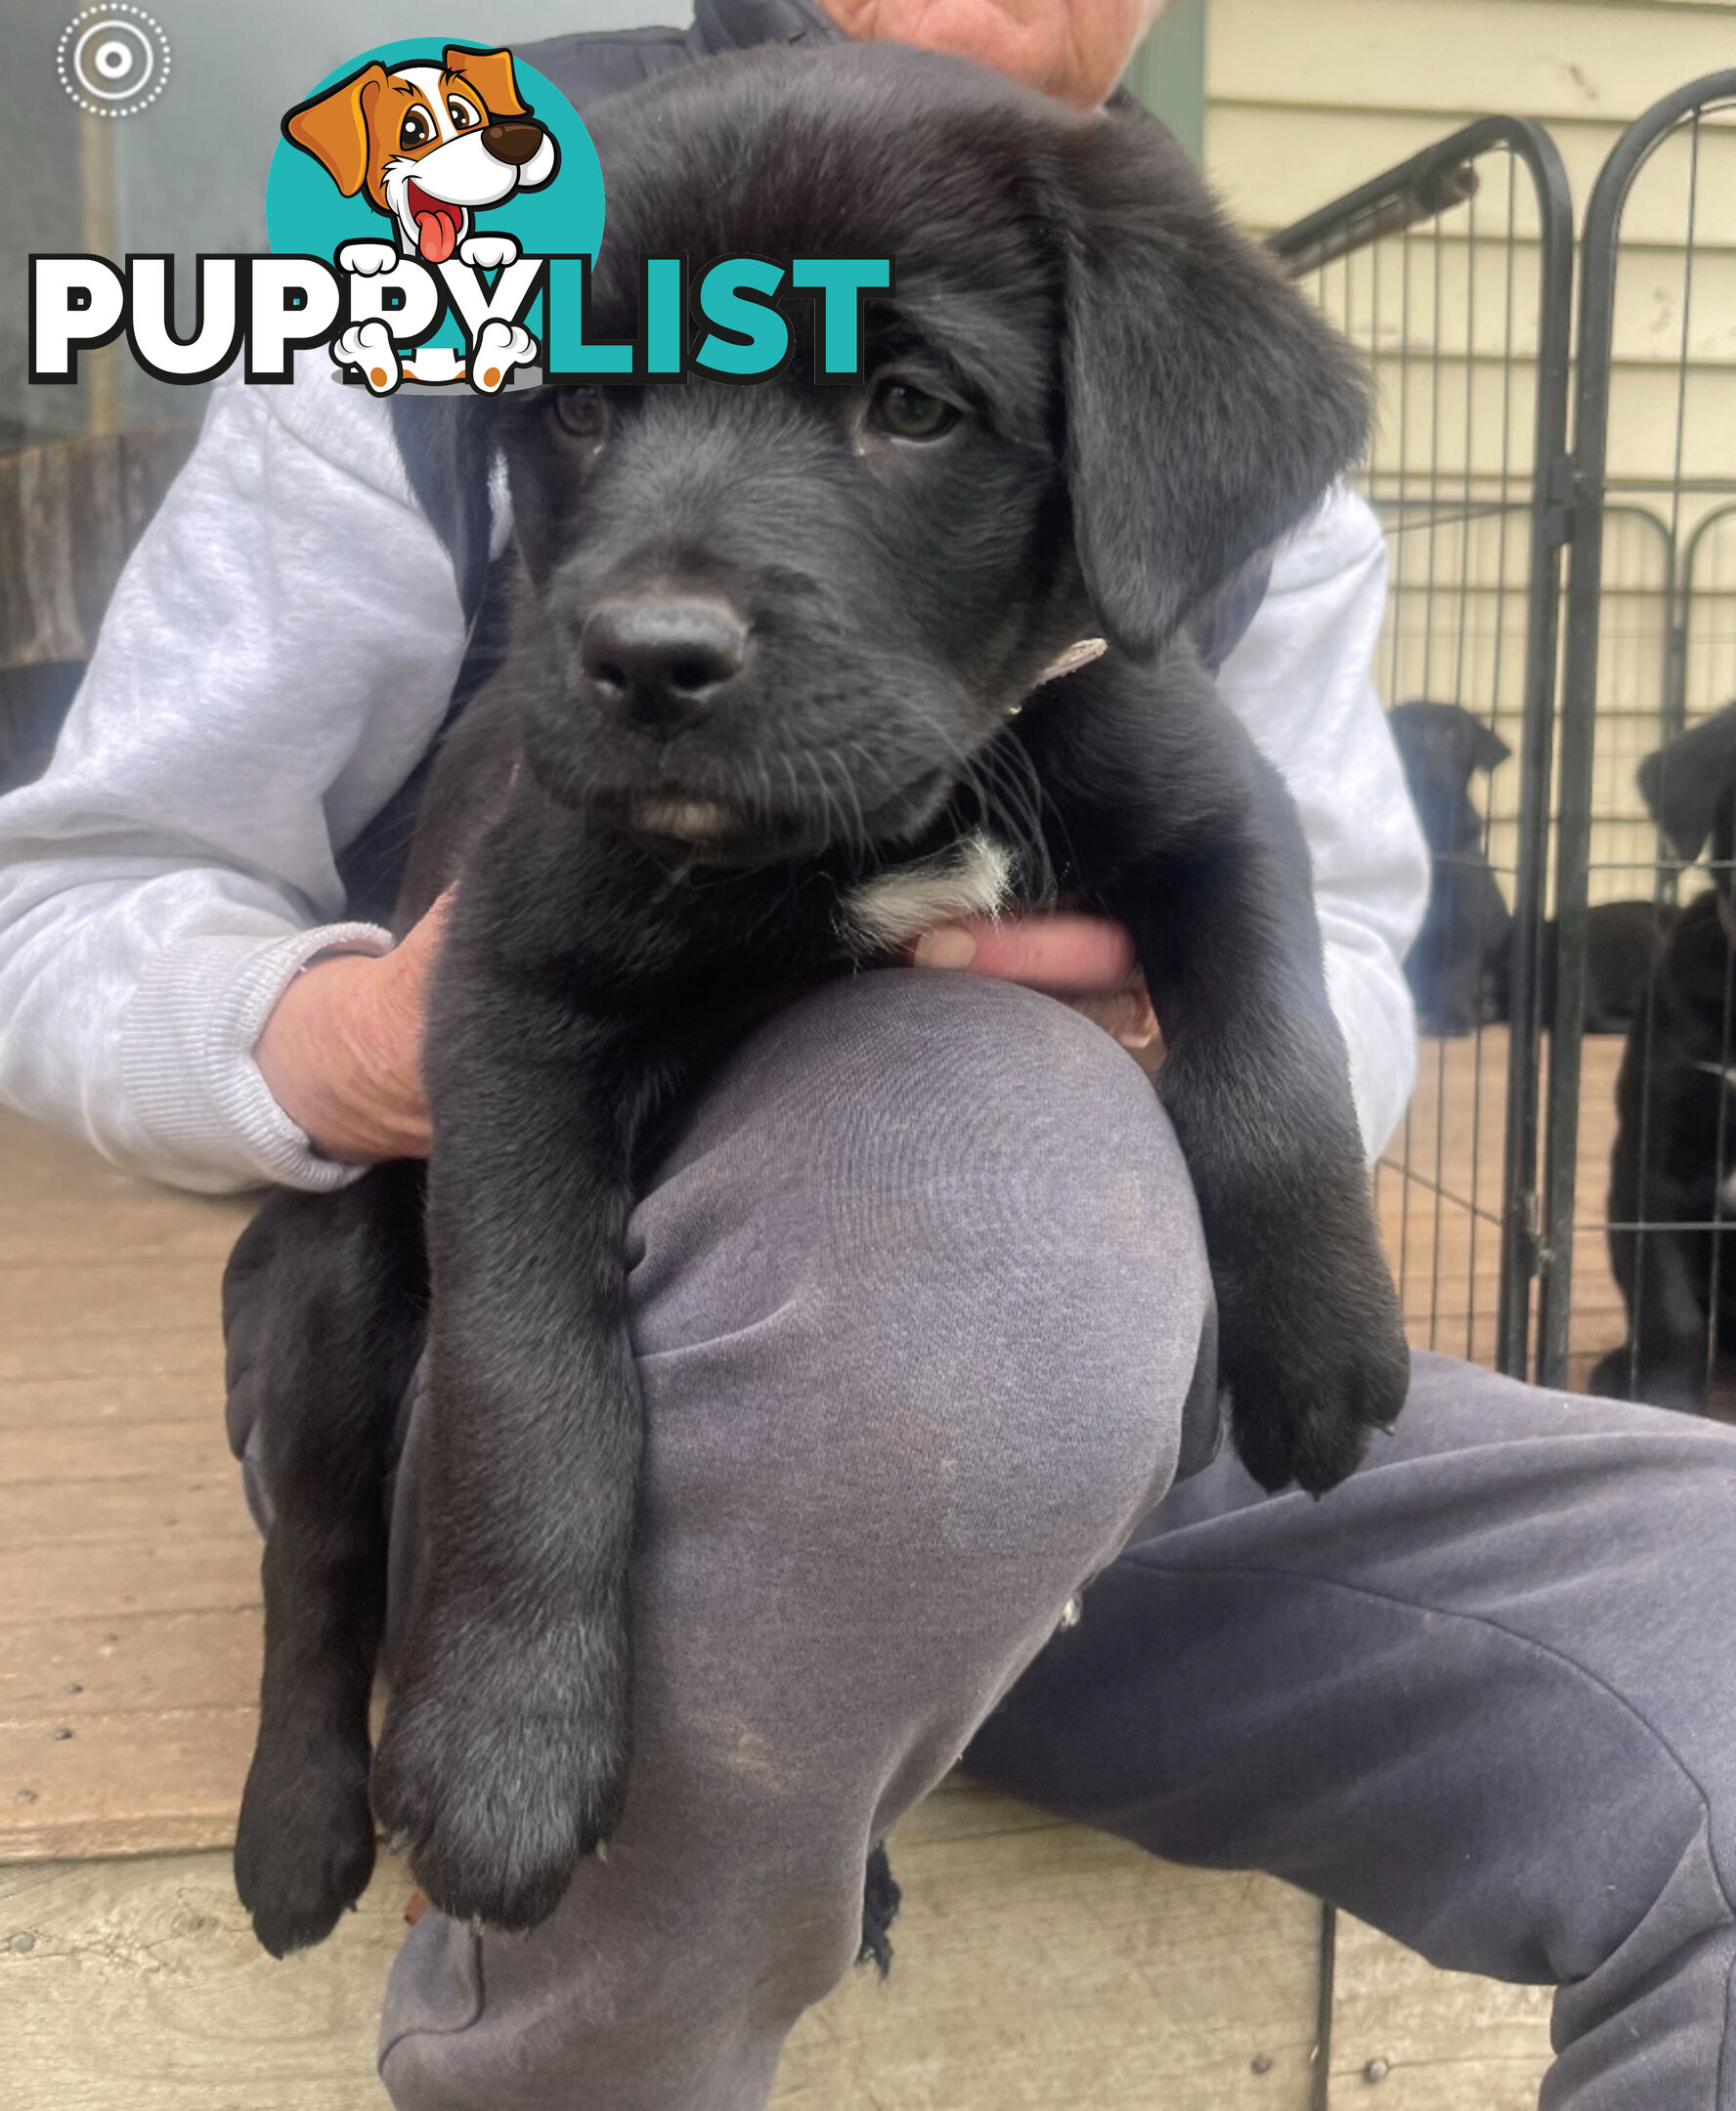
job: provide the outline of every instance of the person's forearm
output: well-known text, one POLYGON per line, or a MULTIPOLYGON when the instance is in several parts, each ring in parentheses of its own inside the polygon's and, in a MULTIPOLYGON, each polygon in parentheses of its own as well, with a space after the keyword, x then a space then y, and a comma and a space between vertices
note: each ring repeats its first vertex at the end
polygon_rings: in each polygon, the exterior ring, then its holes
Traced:
POLYGON ((197 448, 131 558, 113 596, 85 680, 45 777, 0 800, 0 1099, 81 1135, 127 1171, 209 1191, 273 1181, 321 1188, 354 1176, 346 1166, 319 1155, 265 1084, 253 1052, 268 1017, 303 963, 335 944, 385 951, 387 932, 347 923, 336 856, 414 766, 440 723, 465 644, 451 561, 411 496, 385 406, 334 386, 323 353, 283 391, 219 384, 197 448))

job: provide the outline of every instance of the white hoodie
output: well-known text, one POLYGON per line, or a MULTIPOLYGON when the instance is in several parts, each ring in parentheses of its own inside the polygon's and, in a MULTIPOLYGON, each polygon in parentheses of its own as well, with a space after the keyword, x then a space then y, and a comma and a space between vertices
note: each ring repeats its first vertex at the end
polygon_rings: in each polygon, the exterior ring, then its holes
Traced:
MULTIPOLYGON (((0 1099, 79 1135, 123 1169, 190 1188, 218 1192, 268 1181, 317 1190, 353 1179, 355 1170, 321 1158, 271 1097, 250 1053, 278 996, 308 959, 334 946, 386 950, 385 930, 348 922, 335 860, 408 775, 440 726, 464 647, 464 622, 450 559, 410 492, 385 405, 332 382, 328 362, 314 358, 289 388, 219 382, 196 449, 127 565, 47 774, 0 801, 0 1099)), ((1400 964, 1424 913, 1428 861, 1368 671, 1382 617, 1386 551, 1375 520, 1361 500, 1340 492, 1281 550, 1263 608, 1220 673, 1220 688, 1290 785, 1310 842, 1331 999, 1349 1048, 1362 1131, 1372 1153, 1398 1123, 1414 1078, 1413 1020, 1400 964)))

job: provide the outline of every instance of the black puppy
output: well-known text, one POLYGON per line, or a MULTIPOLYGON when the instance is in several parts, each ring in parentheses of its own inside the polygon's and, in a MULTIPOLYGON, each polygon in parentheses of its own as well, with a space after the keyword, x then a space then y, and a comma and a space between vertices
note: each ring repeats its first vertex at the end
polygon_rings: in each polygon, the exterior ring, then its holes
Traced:
MULTIPOLYGON (((1626 1034, 1642 1010, 1654 970, 1662 959, 1676 920, 1676 910, 1669 904, 1628 900, 1593 905, 1587 910, 1582 1028, 1586 1034, 1626 1034)), ((1546 1027, 1555 1023, 1558 924, 1552 919, 1545 926, 1541 961, 1541 1018, 1546 1027)))
MULTIPOLYGON (((937 915, 1061 894, 1119 918, 1132 931, 1167 1040, 1159 1086, 1194 1175, 1215 1280, 1238 1449, 1263 1485, 1329 1488, 1403 1404, 1409 1361, 1373 1218, 1342 1044, 1328 1007, 1304 838, 1280 782, 1217 697, 1180 627, 1205 595, 1307 513, 1364 442, 1367 388, 1345 346, 1217 211, 1167 133, 1136 111, 1081 118, 968 65, 884 46, 734 57, 659 81, 592 113, 610 202, 590 319, 596 341, 634 334, 645 255, 894 256, 896 294, 866 308, 864 380, 815 385, 811 303, 787 300, 794 356, 774 382, 525 392, 479 410, 511 480, 516 572, 507 665, 458 723, 432 776, 403 918, 462 873, 430 1003, 423 1554, 372 1776, 372 1804, 437 1906, 515 1928, 540 1921, 621 1811, 629 1685, 627 1579, 641 1435, 621 1253, 636 1174, 716 1058, 780 990, 887 953, 937 915), (1063 679, 1051 671, 1084 638, 1109 650, 1063 679)), ((320 1939, 369 1873, 368 1691, 382 1601, 379 1497, 391 1413, 423 1329, 416 1171, 388 1166, 333 1197, 275 1197, 238 1246, 226 1296, 237 1417, 262 1419, 277 1514, 267 1545, 265 1705, 237 1845, 238 1883, 270 1949, 320 1939)))
POLYGON ((1512 916, 1484 850, 1484 820, 1470 797, 1471 778, 1478 772, 1492 772, 1510 757, 1510 748, 1489 725, 1457 704, 1418 701, 1396 706, 1389 720, 1410 794, 1431 853, 1432 886, 1425 920, 1405 964, 1422 1029, 1431 1035, 1461 1036, 1508 1014, 1512 916))
POLYGON ((1736 704, 1732 704, 1646 758, 1639 768, 1640 791, 1676 855, 1691 862, 1711 843, 1713 886, 1680 909, 1628 1036, 1617 1086, 1618 1129, 1612 1154, 1608 1210, 1610 1262, 1628 1312, 1628 1341, 1600 1359, 1589 1381, 1594 1393, 1699 1411, 1714 1358, 1736 1346, 1736 1244, 1714 1228, 1736 1217, 1736 959, 1732 952, 1736 815, 1736 704), (1668 1228, 1638 1232, 1639 1223, 1668 1228))

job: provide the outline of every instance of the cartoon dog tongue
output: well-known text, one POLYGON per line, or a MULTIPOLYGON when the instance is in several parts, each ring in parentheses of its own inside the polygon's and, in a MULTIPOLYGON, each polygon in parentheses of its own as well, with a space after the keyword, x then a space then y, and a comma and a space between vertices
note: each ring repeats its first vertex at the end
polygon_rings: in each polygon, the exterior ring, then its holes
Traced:
POLYGON ((410 201, 417 232, 419 254, 429 263, 438 265, 451 257, 456 245, 461 224, 462 208, 431 197, 417 186, 413 186, 410 201))

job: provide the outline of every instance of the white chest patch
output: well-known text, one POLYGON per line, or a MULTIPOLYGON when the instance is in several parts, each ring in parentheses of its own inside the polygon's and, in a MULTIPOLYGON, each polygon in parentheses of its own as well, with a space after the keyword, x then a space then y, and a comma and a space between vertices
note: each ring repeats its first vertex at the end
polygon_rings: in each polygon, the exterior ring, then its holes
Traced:
POLYGON ((848 894, 840 911, 840 929, 851 953, 864 958, 894 949, 936 926, 963 918, 994 916, 1008 898, 1013 860, 1006 846, 976 831, 932 857, 876 877, 848 894))

